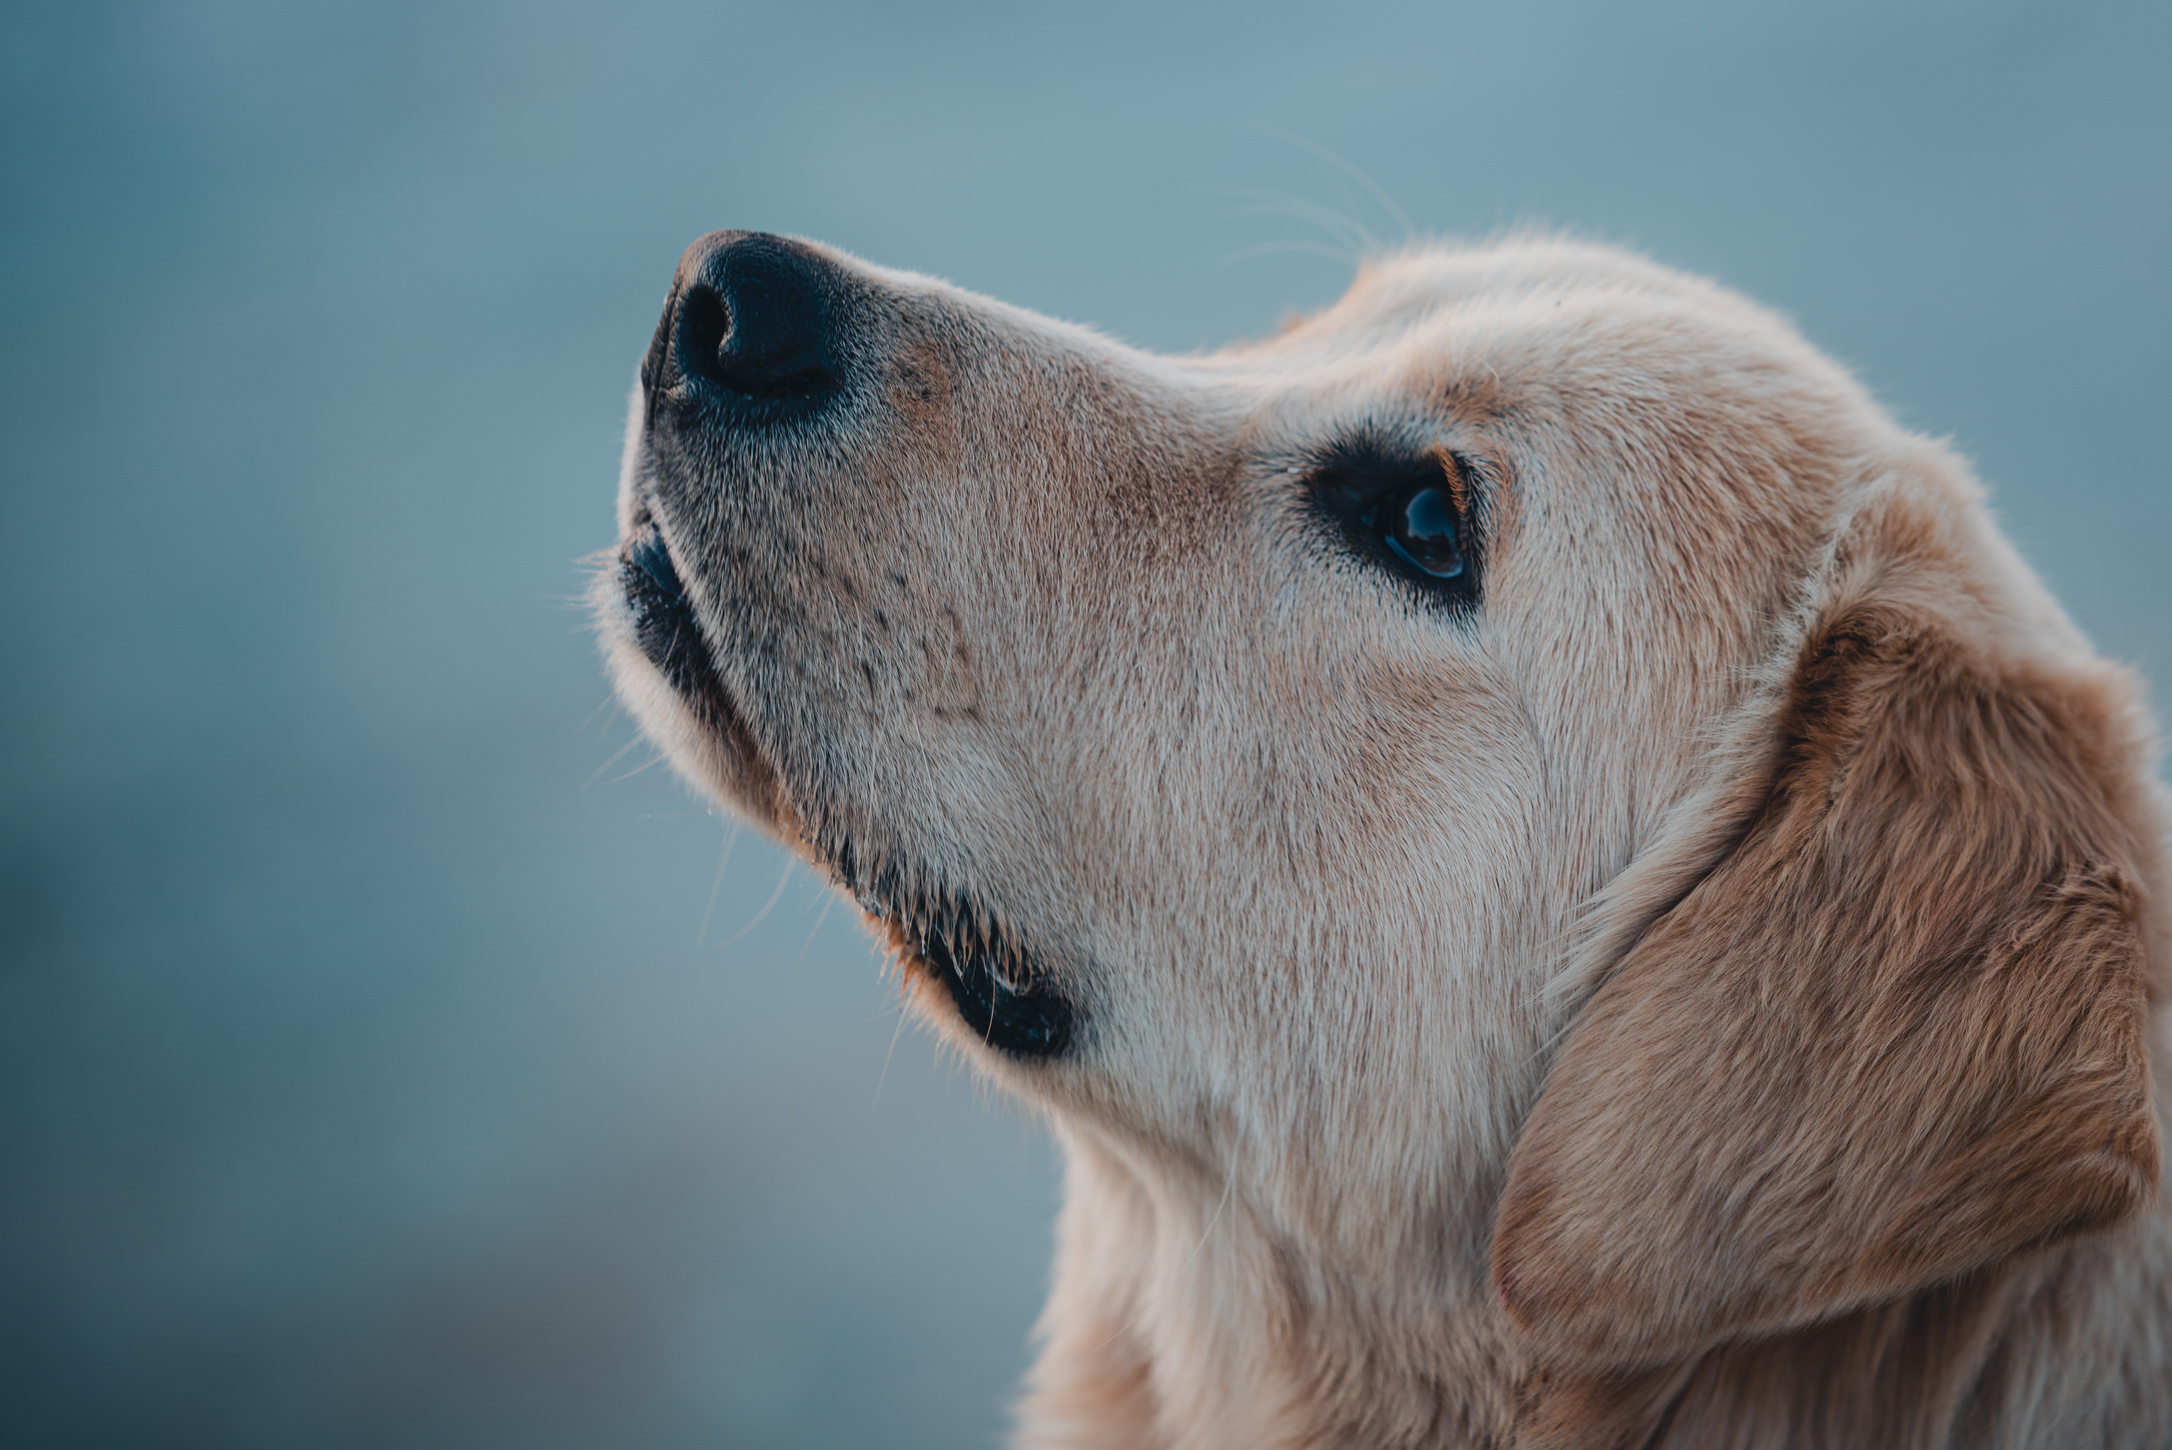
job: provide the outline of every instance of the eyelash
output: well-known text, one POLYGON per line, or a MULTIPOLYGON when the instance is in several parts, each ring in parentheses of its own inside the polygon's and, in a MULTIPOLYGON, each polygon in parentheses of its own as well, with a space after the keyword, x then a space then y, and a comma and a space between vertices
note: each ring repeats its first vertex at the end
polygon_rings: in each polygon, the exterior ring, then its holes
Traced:
POLYGON ((1481 541, 1473 513, 1470 467, 1455 454, 1399 455, 1364 447, 1333 451, 1308 470, 1308 487, 1313 508, 1338 534, 1351 551, 1409 584, 1431 603, 1462 613, 1476 609, 1480 596, 1481 541))

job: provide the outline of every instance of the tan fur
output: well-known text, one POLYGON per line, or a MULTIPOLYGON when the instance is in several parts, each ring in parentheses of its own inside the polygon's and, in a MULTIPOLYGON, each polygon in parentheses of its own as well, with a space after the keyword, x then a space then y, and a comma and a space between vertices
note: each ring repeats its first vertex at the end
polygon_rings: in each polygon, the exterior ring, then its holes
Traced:
POLYGON ((597 591, 620 686, 685 774, 829 868, 843 843, 912 880, 972 894, 1085 1012, 1079 1045, 1053 1061, 1012 1060, 984 1046, 900 933, 909 993, 933 1027, 994 1079, 1047 1112, 1069 1161, 1053 1284, 1018 1437, 1036 1447, 2162 1446, 2172 1439, 2172 1230, 2158 1196, 2166 942, 2162 815, 2136 686, 2093 653, 1995 530, 1964 464, 1904 430, 1779 320, 1719 289, 1608 249, 1537 238, 1383 259, 1333 308, 1260 342, 1197 358, 1157 358, 934 282, 825 253, 852 278, 857 391, 842 421, 679 455, 638 398, 620 508, 664 531, 730 706, 721 720, 688 708, 641 656, 610 578, 597 591), (1446 620, 1326 540, 1305 505, 1308 459, 1357 433, 1472 461, 1487 534, 1483 609, 1446 620))

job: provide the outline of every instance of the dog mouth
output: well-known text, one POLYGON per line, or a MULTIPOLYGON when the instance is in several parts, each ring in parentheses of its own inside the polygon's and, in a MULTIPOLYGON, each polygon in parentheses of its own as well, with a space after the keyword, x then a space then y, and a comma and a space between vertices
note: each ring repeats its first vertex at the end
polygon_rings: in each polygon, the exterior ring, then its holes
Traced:
MULTIPOLYGON (((1074 1040, 1077 1012, 1041 962, 991 914, 970 898, 949 890, 908 889, 898 870, 863 868, 849 843, 820 853, 864 910, 881 922, 907 968, 945 987, 963 1023, 991 1048, 1021 1061, 1060 1056, 1074 1040)), ((628 607, 634 643, 707 728, 719 733, 745 768, 761 766, 751 735, 713 665, 682 578, 660 528, 644 514, 620 548, 616 581, 628 607)))
POLYGON ((661 532, 653 521, 644 520, 620 550, 619 584, 630 611, 635 641, 643 654, 681 696, 692 702, 702 702, 712 695, 722 698, 722 687, 709 660, 681 578, 661 532))
POLYGON ((990 1047, 1016 1059, 1043 1060, 1061 1056, 1074 1040, 1077 1011, 1041 961, 1001 922, 969 897, 948 890, 904 890, 895 871, 861 872, 849 845, 832 854, 834 868, 864 911, 881 921, 908 971, 916 971, 945 987, 964 1025, 990 1047))
POLYGON ((781 822, 787 818, 779 782, 714 665, 685 584, 663 532, 644 508, 618 550, 615 585, 624 602, 633 644, 730 759, 728 793, 753 813, 781 822))

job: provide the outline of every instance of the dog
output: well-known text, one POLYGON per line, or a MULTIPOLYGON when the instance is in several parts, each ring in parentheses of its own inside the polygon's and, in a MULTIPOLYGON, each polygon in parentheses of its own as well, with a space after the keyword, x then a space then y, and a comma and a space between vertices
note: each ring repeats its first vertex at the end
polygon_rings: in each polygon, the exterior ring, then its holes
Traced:
POLYGON ((798 239, 719 231, 686 251, 638 376, 618 502, 619 536, 594 595, 617 689, 683 775, 824 871, 893 947, 914 1010, 989 1077, 1045 1113, 1067 1156, 1054 1276, 1016 1434, 1030 1447, 2161 1447, 2172 1443, 2172 1232, 2157 1196, 2165 1083, 2165 812, 2137 681, 2097 656, 1994 526, 1967 464, 1902 427, 1783 320, 1722 288, 1607 247, 1547 236, 1415 248, 1368 263, 1335 305, 1226 351, 1172 358, 798 239))

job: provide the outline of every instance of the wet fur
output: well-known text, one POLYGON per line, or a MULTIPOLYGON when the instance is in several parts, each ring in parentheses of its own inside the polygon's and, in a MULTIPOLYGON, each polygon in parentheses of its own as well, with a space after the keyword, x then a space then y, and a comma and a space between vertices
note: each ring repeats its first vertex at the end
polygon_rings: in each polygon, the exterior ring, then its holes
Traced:
POLYGON ((2094 654, 1995 530, 1964 462, 1902 429, 1782 321, 1722 290, 1606 248, 1531 237, 1379 260, 1336 306, 1263 341, 1196 358, 1158 358, 932 281, 843 258, 855 383, 821 423, 715 442, 637 397, 621 502, 622 532, 655 522, 680 563, 730 718, 691 706, 641 657, 619 592, 597 592, 620 688, 685 773, 852 885, 873 861, 914 901, 965 892, 1082 1011, 1079 1040, 1046 1062, 992 1052, 894 934, 925 1019, 993 1078, 1045 1111, 1069 1161, 1055 1272, 1018 1436, 1036 1447, 2163 1446, 2172 1435, 2172 1236, 2157 1190, 2163 1093, 2164 823, 2136 684, 2094 654), (1303 503, 1311 461, 1355 436, 1468 457, 1484 473, 1487 580, 1475 618, 1445 618, 1320 533, 1303 503))

